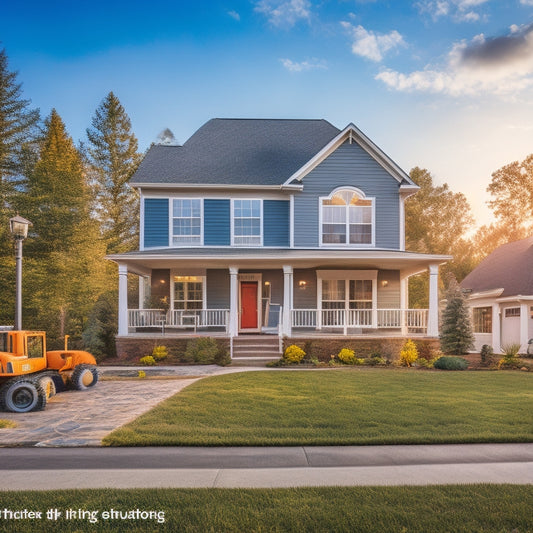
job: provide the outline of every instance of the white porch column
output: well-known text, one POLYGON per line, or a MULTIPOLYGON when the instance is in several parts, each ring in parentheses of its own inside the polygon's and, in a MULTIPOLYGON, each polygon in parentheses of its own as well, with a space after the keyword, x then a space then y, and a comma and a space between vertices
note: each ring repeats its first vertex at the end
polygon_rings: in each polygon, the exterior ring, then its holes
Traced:
POLYGON ((437 337, 439 333, 438 328, 439 324, 438 323, 439 318, 438 309, 438 275, 439 267, 436 263, 429 266, 429 312, 427 330, 427 336, 437 337))
POLYGON ((229 322, 229 326, 228 330, 230 337, 236 336, 238 333, 238 319, 239 313, 238 307, 239 303, 238 292, 238 273, 239 269, 236 267, 229 267, 230 279, 230 305, 229 322))
POLYGON ((289 265, 283 265, 284 281, 284 287, 283 310, 283 315, 282 334, 285 336, 291 336, 292 330, 292 326, 291 313, 293 305, 293 268, 289 265))
POLYGON ((409 308, 408 301, 408 278, 400 277, 400 319, 401 333, 404 337, 408 334, 407 321, 406 323, 407 313, 407 309, 409 308))
POLYGON ((492 306, 492 346, 494 353, 498 354, 501 353, 501 319, 500 304, 495 302, 492 306))
POLYGON ((528 347, 529 333, 529 302, 522 302, 520 305, 520 335, 521 353, 526 353, 528 347))
POLYGON ((138 279, 139 292, 138 299, 138 308, 140 309, 144 309, 144 305, 146 294, 145 295, 146 280, 144 276, 139 276, 138 279))
POLYGON ((127 335, 128 333, 128 269, 126 264, 118 264, 119 284, 119 294, 118 317, 118 335, 127 335))

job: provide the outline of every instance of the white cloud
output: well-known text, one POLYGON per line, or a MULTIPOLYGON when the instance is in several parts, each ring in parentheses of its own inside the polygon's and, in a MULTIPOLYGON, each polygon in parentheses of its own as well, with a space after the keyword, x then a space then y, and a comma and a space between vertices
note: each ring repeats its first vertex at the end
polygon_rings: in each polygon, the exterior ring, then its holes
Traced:
POLYGON ((528 6, 533 6, 533 0, 520 0, 520 4, 528 6))
POLYGON ((309 0, 261 0, 256 3, 255 11, 264 14, 272 25, 279 27, 285 27, 289 28, 293 26, 300 20, 309 20, 311 15, 311 5, 309 0))
POLYGON ((361 56, 376 62, 380 62, 383 58, 385 53, 400 46, 407 46, 400 33, 394 30, 386 34, 378 34, 372 31, 368 31, 362 25, 354 26, 347 22, 341 22, 342 26, 350 33, 353 39, 352 48, 352 52, 356 55, 361 56))
POLYGON ((293 72, 301 72, 319 69, 327 69, 327 65, 325 61, 316 59, 307 60, 302 62, 296 62, 286 58, 280 60, 282 64, 288 71, 293 72))
POLYGON ((456 22, 477 22, 482 16, 473 9, 484 4, 490 0, 419 0, 414 4, 422 14, 427 14, 435 21, 441 17, 450 15, 456 22))
POLYGON ((529 26, 513 27, 509 34, 493 38, 487 38, 482 34, 477 36, 468 43, 464 41, 455 44, 449 53, 446 64, 440 68, 427 67, 426 69, 406 74, 389 69, 383 71, 375 77, 390 87, 400 91, 416 91, 447 94, 452 96, 473 95, 484 93, 504 95, 515 94, 533 86, 533 24, 529 26))
POLYGON ((233 10, 229 11, 228 10, 228 15, 237 21, 240 21, 240 14, 237 12, 233 10))

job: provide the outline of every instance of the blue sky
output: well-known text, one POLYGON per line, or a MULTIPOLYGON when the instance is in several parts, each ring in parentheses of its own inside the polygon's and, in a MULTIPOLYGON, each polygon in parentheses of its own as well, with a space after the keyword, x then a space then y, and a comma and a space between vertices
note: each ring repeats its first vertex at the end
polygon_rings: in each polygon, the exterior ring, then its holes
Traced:
POLYGON ((325 118, 341 129, 352 121, 407 171, 416 165, 430 169, 437 183, 447 182, 454 191, 466 194, 479 224, 491 221, 485 190, 495 169, 533 153, 533 0, 413 0, 404 2, 377 0, 297 0, 145 1, 10 2, 2 7, 0 40, 9 57, 11 69, 18 71, 25 95, 45 116, 55 106, 75 141, 83 140, 96 106, 112 90, 125 106, 143 151, 165 127, 170 128, 181 143, 212 117, 325 118))

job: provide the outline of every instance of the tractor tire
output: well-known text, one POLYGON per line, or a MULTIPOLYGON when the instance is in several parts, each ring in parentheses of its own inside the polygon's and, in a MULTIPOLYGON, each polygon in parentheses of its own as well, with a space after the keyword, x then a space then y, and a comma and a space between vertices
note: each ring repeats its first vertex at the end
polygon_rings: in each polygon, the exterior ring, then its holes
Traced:
POLYGON ((0 407, 5 410, 17 413, 24 413, 32 411, 38 411, 44 409, 47 399, 46 394, 42 387, 36 380, 26 379, 16 379, 6 382, 0 389, 0 407))
POLYGON ((57 391, 56 386, 56 377, 61 377, 55 372, 44 372, 37 375, 33 380, 39 383, 43 389, 46 395, 47 400, 56 395, 57 391))
POLYGON ((98 381, 98 372, 96 366, 87 364, 80 364, 75 367, 70 377, 70 382, 73 389, 78 390, 86 390, 94 386, 98 381))

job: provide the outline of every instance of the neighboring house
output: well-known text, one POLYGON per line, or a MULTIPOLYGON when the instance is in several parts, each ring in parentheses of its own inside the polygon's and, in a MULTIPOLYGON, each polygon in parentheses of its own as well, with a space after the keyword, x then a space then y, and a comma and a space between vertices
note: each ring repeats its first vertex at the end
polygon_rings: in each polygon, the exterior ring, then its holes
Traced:
POLYGON ((164 328, 166 333, 220 334, 233 338, 246 333, 271 333, 286 336, 329 334, 352 335, 418 334, 438 337, 438 266, 450 257, 405 252, 404 201, 419 189, 408 175, 351 123, 342 132, 325 120, 212 119, 205 124, 182 146, 153 145, 129 183, 140 191, 140 251, 110 256, 119 265, 119 338, 164 328), (430 270, 429 310, 408 309, 407 277, 430 270), (127 273, 134 273, 143 279, 139 308, 127 309, 127 273))
POLYGON ((475 338, 475 348, 479 351, 484 344, 491 345, 496 353, 500 353, 502 347, 514 343, 521 344, 521 354, 527 351, 528 341, 533 335, 533 237, 500 246, 482 261, 461 283, 461 287, 468 292, 468 303, 472 311, 472 321, 475 338))

